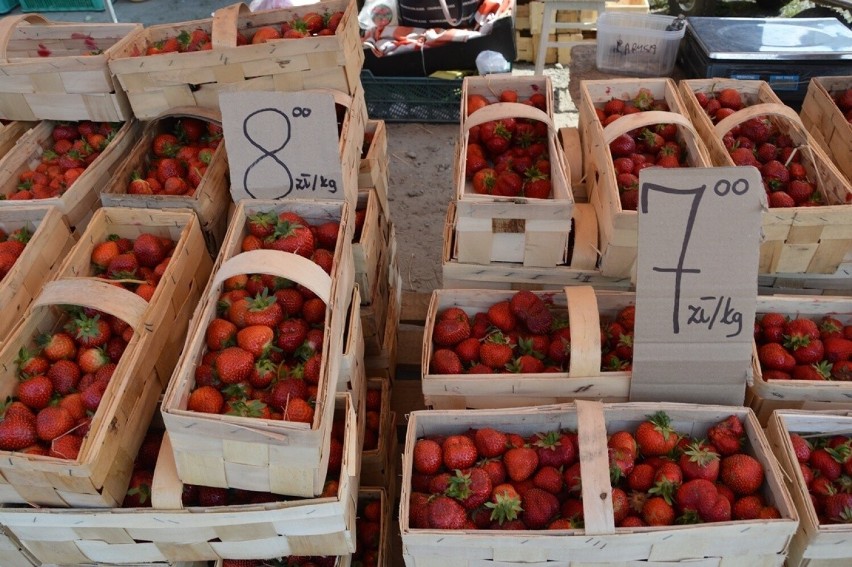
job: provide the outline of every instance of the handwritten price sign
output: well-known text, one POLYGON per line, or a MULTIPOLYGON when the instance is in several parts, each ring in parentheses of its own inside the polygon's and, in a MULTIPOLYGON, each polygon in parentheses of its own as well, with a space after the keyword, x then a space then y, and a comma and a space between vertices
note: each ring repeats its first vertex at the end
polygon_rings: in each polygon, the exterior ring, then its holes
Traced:
POLYGON ((649 168, 641 171, 638 216, 638 251, 636 285, 636 319, 631 400, 742 404, 746 380, 750 369, 752 330, 755 308, 762 211, 766 203, 759 171, 751 167, 676 169, 649 168))
POLYGON ((220 102, 230 170, 232 196, 236 202, 242 198, 265 199, 308 198, 344 198, 335 105, 332 94, 316 91, 294 92, 237 92, 220 94, 220 102))

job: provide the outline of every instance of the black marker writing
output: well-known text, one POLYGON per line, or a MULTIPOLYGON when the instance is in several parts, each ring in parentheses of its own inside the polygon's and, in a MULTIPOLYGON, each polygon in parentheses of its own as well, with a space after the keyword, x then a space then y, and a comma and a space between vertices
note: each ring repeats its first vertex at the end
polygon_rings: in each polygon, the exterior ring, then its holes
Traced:
POLYGON ((288 166, 275 155, 285 147, 290 140, 291 135, 289 118, 283 111, 273 108, 262 108, 251 113, 243 120, 243 134, 247 141, 263 154, 259 157, 246 168, 243 178, 243 187, 250 197, 256 197, 250 190, 248 181, 249 175, 253 168, 266 159, 271 159, 281 167, 286 176, 282 175, 282 182, 283 194, 273 198, 282 198, 288 196, 293 188, 293 178, 288 166), (268 149, 255 141, 249 131, 249 121, 256 116, 261 116, 260 129, 266 130, 270 128, 269 120, 271 116, 263 117, 264 113, 284 118, 283 141, 280 146, 274 149, 268 149))

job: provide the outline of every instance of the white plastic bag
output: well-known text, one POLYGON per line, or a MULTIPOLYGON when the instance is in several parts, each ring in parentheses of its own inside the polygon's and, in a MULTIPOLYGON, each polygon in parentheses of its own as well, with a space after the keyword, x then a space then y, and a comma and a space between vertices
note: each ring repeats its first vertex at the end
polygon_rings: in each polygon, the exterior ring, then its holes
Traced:
POLYGON ((363 8, 360 10, 358 20, 361 29, 365 30, 377 28, 381 29, 387 26, 394 26, 398 25, 398 9, 396 0, 365 0, 363 8))
POLYGON ((289 7, 306 5, 318 3, 318 0, 252 0, 249 6, 250 10, 253 12, 265 10, 287 8, 289 7))

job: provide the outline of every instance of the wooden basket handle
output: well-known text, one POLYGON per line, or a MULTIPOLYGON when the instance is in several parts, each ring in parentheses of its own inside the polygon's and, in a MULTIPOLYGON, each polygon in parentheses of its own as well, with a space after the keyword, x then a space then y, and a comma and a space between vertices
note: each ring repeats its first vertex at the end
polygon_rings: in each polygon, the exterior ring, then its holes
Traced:
POLYGON ((309 259, 292 253, 270 250, 253 250, 238 254, 224 262, 214 276, 211 287, 215 289, 228 278, 241 274, 260 273, 286 278, 308 288, 328 305, 331 297, 332 279, 321 267, 309 259))
POLYGON ((601 344, 600 321, 597 300, 594 289, 590 286, 565 286, 564 291, 567 301, 568 314, 571 331, 570 348, 569 377, 580 377, 599 376, 601 363, 601 344))
POLYGON ((608 145, 619 136, 627 132, 639 128, 659 124, 673 124, 687 128, 696 139, 700 139, 700 136, 689 119, 684 115, 672 112, 664 111, 645 111, 623 116, 604 127, 603 131, 604 143, 608 145))
POLYGON ((762 103, 746 107, 728 116, 717 123, 714 127, 715 134, 720 139, 734 127, 750 119, 765 115, 778 116, 789 120, 792 126, 802 132, 804 132, 799 116, 789 107, 775 103, 762 103))
POLYGON ((220 48, 235 47, 237 44, 238 23, 240 16, 247 15, 251 13, 249 6, 241 2, 218 9, 214 12, 212 20, 211 35, 211 42, 214 50, 220 48))
POLYGON ((7 50, 8 44, 14 31, 20 23, 25 22, 32 24, 49 24, 48 20, 39 14, 33 13, 29 14, 21 14, 13 16, 6 16, 0 19, 0 62, 7 63, 7 50))
POLYGON ((480 125, 484 123, 503 118, 522 118, 539 121, 545 123, 551 136, 556 136, 557 132, 552 120, 546 113, 530 105, 519 103, 509 103, 507 102, 490 104, 475 111, 465 118, 462 127, 465 134, 474 126, 480 125))
POLYGON ((606 441, 607 435, 602 403, 598 401, 590 401, 576 400, 581 476, 583 480, 582 485, 582 496, 584 512, 585 535, 597 535, 614 534, 615 528, 612 501, 612 490, 610 482, 608 453, 606 441))
POLYGON ((38 307, 52 305, 77 305, 99 310, 119 318, 130 325, 134 329, 138 330, 144 321, 144 316, 149 306, 147 302, 135 293, 98 279, 68 278, 47 283, 33 303, 33 307, 38 307))

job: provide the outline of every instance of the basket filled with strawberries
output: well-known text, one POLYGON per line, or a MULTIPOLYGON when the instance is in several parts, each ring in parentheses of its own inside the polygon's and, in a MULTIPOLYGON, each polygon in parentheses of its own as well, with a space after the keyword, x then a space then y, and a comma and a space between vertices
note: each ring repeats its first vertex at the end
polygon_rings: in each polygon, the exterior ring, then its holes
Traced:
POLYGON ((634 295, 630 293, 596 291, 586 286, 567 286, 560 292, 461 290, 434 290, 427 317, 422 360, 422 387, 426 404, 438 409, 517 407, 567 402, 576 399, 603 399, 609 401, 627 401, 629 394, 633 343, 634 295))
POLYGON ((135 33, 110 59, 110 69, 124 89, 137 118, 152 119, 176 107, 198 106, 217 109, 219 88, 251 80, 253 90, 302 90, 316 88, 334 89, 352 95, 360 84, 360 72, 363 56, 357 19, 357 8, 354 0, 330 0, 314 5, 250 12, 246 4, 238 3, 217 10, 212 18, 147 27, 135 33))
POLYGON ((4 432, 0 450, 4 452, 2 501, 57 506, 111 507, 122 501, 128 482, 132 459, 179 354, 179 344, 209 274, 210 262, 204 260, 202 238, 194 216, 186 211, 169 213, 144 211, 145 217, 130 217, 131 209, 113 210, 120 219, 109 219, 110 209, 98 210, 89 228, 57 269, 54 280, 45 285, 0 351, 5 373, 0 379, 5 396, 26 406, 25 419, 16 420, 17 410, 6 411, 0 424, 4 432), (106 249, 112 249, 107 269, 101 269, 98 263, 107 258, 106 249), (153 217, 162 216, 160 226, 153 217))
POLYGON ((395 495, 398 446, 395 424, 396 418, 395 414, 391 409, 391 384, 389 379, 385 378, 372 377, 367 379, 366 386, 364 417, 365 424, 364 441, 361 462, 361 485, 366 486, 382 486, 387 488, 390 494, 395 495))
POLYGON ((456 255, 460 262, 488 265, 493 262, 521 263, 525 266, 552 267, 565 263, 574 203, 561 145, 551 117, 545 112, 547 99, 542 93, 535 93, 523 102, 494 102, 473 110, 475 104, 489 101, 482 95, 470 94, 466 103, 470 115, 464 118, 461 128, 462 133, 456 157, 456 255))
POLYGON ((109 70, 108 60, 128 42, 134 33, 142 29, 142 25, 137 23, 111 23, 51 22, 38 14, 30 13, 4 17, 0 22, 0 117, 13 120, 64 120, 125 121, 133 117, 129 102, 109 70))
POLYGON ((106 186, 121 159, 132 146, 139 131, 139 124, 135 121, 120 123, 83 121, 75 122, 57 122, 45 120, 40 122, 20 138, 15 148, 0 160, 0 207, 31 206, 35 200, 39 205, 57 207, 71 227, 82 230, 100 204, 98 197, 98 188, 106 186))
POLYGON ((798 524, 796 513, 761 428, 748 408, 660 403, 605 404, 579 400, 574 404, 505 410, 419 411, 410 414, 404 453, 400 515, 403 555, 417 561, 437 561, 442 557, 454 557, 460 567, 490 561, 508 565, 532 563, 623 564, 646 561, 676 564, 705 560, 724 563, 727 556, 755 564, 777 565, 783 563, 787 545, 798 524))
POLYGON ((0 307, 6 315, 0 322, 0 346, 11 331, 27 307, 41 290, 42 286, 54 276, 54 270, 74 244, 72 236, 59 211, 54 207, 27 207, 0 209, 0 307))
POLYGON ((775 409, 809 409, 852 408, 852 309, 847 298, 819 297, 784 297, 758 296, 754 330, 753 381, 747 392, 747 400, 763 424, 775 409))
POLYGON ((852 471, 852 418, 847 411, 808 411, 780 410, 773 413, 766 429, 766 435, 787 481, 787 485, 800 520, 799 528, 791 541, 786 564, 790 567, 816 566, 845 563, 849 557, 849 519, 852 514, 852 494, 848 489, 852 471))
POLYGON ((114 173, 110 181, 100 192, 102 206, 164 209, 175 208, 188 208, 194 210, 200 221, 210 255, 216 257, 227 227, 227 211, 230 204, 228 166, 221 125, 221 118, 218 112, 193 108, 181 113, 172 113, 145 124, 140 136, 114 173))
POLYGON ((848 180, 852 181, 852 165, 845 150, 852 146, 852 76, 829 76, 811 78, 805 98, 802 104, 800 115, 804 126, 848 180))
POLYGON ((341 364, 345 323, 353 292, 352 227, 348 204, 330 201, 279 201, 243 200, 238 204, 202 302, 197 311, 178 366, 165 393, 162 409, 182 482, 312 497, 321 492, 328 461, 329 430, 341 364))
POLYGON ((703 85, 696 85, 694 90, 689 82, 682 84, 684 102, 694 123, 701 124, 701 130, 710 133, 705 139, 715 166, 754 166, 760 171, 769 208, 763 215, 762 226, 765 239, 761 244, 759 274, 835 274, 852 242, 849 235, 852 221, 849 205, 852 201, 852 186, 807 131, 796 113, 789 107, 773 102, 773 98, 763 99, 741 94, 736 86, 726 85, 708 94, 703 85))
POLYGON ((144 440, 131 465, 133 472, 124 500, 111 509, 69 509, 5 506, 0 512, 4 525, 33 557, 45 564, 120 564, 132 557, 135 565, 182 565, 186 562, 216 561, 230 557, 252 557, 273 558, 299 551, 303 555, 348 555, 356 549, 356 503, 358 499, 358 438, 354 408, 348 394, 340 394, 335 398, 329 471, 321 494, 316 497, 301 498, 270 493, 183 483, 177 476, 169 434, 163 433, 162 424, 154 420, 148 429, 143 428, 144 440), (67 536, 47 542, 44 533, 63 533, 67 536))
POLYGON ((589 185, 590 199, 598 216, 599 242, 601 252, 600 267, 602 275, 628 277, 633 271, 637 254, 639 185, 639 171, 649 167, 677 168, 692 167, 709 167, 712 163, 701 137, 687 117, 679 110, 682 106, 672 81, 663 79, 655 85, 634 87, 627 96, 614 93, 620 92, 613 87, 605 101, 599 102, 591 95, 608 82, 584 81, 585 97, 581 104, 587 118, 583 128, 587 159, 585 172, 589 185))

